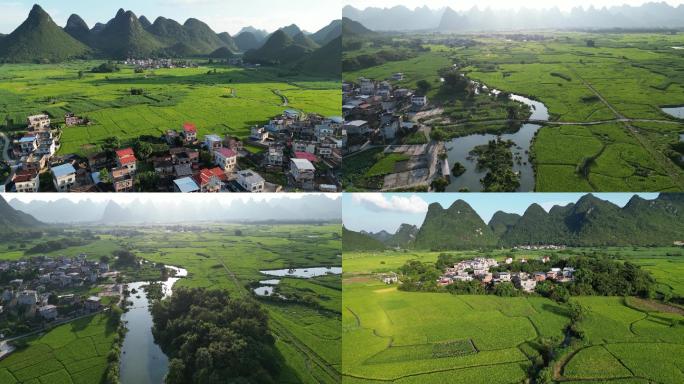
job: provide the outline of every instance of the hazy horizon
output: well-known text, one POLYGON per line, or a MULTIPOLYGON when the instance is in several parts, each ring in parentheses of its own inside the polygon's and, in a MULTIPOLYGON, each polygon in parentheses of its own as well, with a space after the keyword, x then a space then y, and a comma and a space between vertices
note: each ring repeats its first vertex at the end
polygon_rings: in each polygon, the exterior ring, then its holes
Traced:
MULTIPOLYGON (((275 2, 267 0, 253 0, 245 2, 214 0, 170 0, 166 1, 152 0, 135 1, 131 0, 121 0, 114 3, 85 2, 74 0, 44 0, 38 4, 49 13, 55 22, 63 28, 71 14, 77 14, 84 19, 91 29, 97 22, 105 23, 114 17, 119 8, 132 11, 139 17, 143 15, 152 22, 159 16, 176 20, 182 24, 189 18, 195 18, 207 23, 216 33, 227 32, 234 36, 242 28, 250 26, 272 32, 279 28, 295 23, 302 29, 313 33, 326 26, 332 21, 341 17, 341 2, 334 1, 298 0, 291 2, 275 2)), ((9 34, 25 20, 36 0, 0 0, 3 11, 0 15, 0 33, 9 34)))
POLYGON ((448 7, 457 11, 465 11, 475 8, 482 10, 489 8, 495 10, 518 10, 522 8, 531 9, 550 9, 556 7, 562 11, 567 12, 577 7, 581 7, 587 9, 591 7, 598 8, 627 5, 632 6, 638 6, 649 3, 666 3, 672 6, 684 5, 684 0, 651 1, 635 0, 595 0, 591 1, 579 0, 537 0, 519 1, 515 0, 511 1, 501 0, 431 0, 427 1, 423 0, 345 0, 344 5, 353 7, 362 10, 369 8, 392 8, 398 6, 403 6, 413 10, 417 8, 427 7, 432 10, 436 11, 448 7))

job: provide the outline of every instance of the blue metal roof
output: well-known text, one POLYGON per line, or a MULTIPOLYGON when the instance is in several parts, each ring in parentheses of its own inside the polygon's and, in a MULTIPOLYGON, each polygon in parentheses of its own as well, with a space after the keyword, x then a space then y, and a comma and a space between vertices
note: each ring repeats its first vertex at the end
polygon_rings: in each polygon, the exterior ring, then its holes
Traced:
POLYGON ((174 180, 174 182, 180 191, 184 193, 196 192, 200 189, 199 187, 193 179, 189 177, 185 177, 180 179, 174 180))
POLYGON ((60 177, 68 175, 76 172, 75 168, 70 164, 67 163, 56 167, 53 167, 51 170, 55 177, 60 177))

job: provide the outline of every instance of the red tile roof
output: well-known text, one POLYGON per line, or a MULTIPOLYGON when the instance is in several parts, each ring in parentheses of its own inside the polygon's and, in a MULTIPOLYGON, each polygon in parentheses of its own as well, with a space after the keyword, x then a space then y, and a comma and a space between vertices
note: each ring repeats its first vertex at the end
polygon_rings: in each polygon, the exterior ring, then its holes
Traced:
POLYGON ((135 156, 134 152, 132 148, 127 148, 116 151, 116 153, 117 157, 120 163, 120 164, 124 165, 132 163, 135 163, 137 160, 135 156))
POLYGON ((185 132, 192 133, 196 133, 197 131, 196 125, 192 123, 188 122, 186 122, 183 124, 183 128, 185 132))
POLYGON ((224 172, 220 167, 216 167, 212 169, 203 168, 195 177, 196 181, 201 185, 205 185, 209 183, 214 176, 220 180, 224 180, 226 177, 224 172))
POLYGON ((14 175, 13 182, 18 183, 22 182, 26 182, 34 180, 36 178, 37 174, 33 172, 21 172, 14 175))
POLYGON ((234 157, 237 156, 237 153, 231 149, 227 148, 220 148, 216 150, 216 151, 226 158, 234 157))
POLYGON ((300 159, 304 159, 308 160, 312 162, 317 162, 318 160, 317 156, 308 152, 295 152, 295 158, 300 159))

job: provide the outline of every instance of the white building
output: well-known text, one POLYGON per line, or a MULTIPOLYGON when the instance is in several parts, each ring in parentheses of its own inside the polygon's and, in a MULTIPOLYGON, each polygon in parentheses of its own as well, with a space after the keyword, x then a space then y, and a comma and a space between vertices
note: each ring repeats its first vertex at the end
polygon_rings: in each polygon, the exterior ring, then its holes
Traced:
POLYGON ((223 147, 223 142, 222 138, 217 135, 213 134, 209 134, 211 135, 205 135, 204 140, 204 146, 211 152, 223 147))
POLYGON ((251 170, 243 170, 238 172, 237 173, 237 180, 238 184, 248 192, 257 193, 263 192, 265 184, 265 180, 257 173, 251 170))
POLYGON ((56 318, 57 318, 58 314, 57 307, 54 305, 46 305, 38 308, 38 314, 42 317, 47 320, 52 320, 56 318))
POLYGON ((411 103, 415 106, 419 107, 423 107, 427 105, 428 103, 428 101, 427 96, 413 96, 411 99, 411 103))
POLYGON ((25 290, 18 293, 17 298, 17 304, 20 305, 35 305, 39 299, 35 290, 25 290))
POLYGON ((309 160, 292 158, 290 166, 290 172, 295 181, 304 188, 312 188, 315 175, 315 167, 309 160))
POLYGON ((67 192, 74 186, 75 182, 75 176, 76 170, 72 165, 67 163, 67 164, 60 165, 51 169, 53 176, 53 182, 55 187, 57 191, 62 192, 67 192))
POLYGON ((214 150, 214 158, 215 164, 225 171, 233 171, 237 165, 237 153, 231 149, 221 147, 214 150))
POLYGON ((16 192, 39 192, 39 187, 40 185, 38 172, 22 172, 15 175, 13 179, 15 186, 16 192))
POLYGON ((27 120, 28 130, 38 130, 49 129, 51 122, 49 116, 46 114, 41 114, 37 115, 29 116, 27 120))

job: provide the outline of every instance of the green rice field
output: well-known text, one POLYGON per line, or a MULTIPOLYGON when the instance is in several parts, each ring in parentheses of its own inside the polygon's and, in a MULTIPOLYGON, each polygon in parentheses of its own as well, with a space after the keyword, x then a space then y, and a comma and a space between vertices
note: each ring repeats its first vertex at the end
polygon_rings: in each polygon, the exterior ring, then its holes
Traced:
POLYGON ((115 341, 119 337, 116 331, 116 327, 112 326, 106 315, 97 315, 87 317, 59 326, 43 334, 30 337, 24 340, 26 345, 11 354, 0 362, 0 381, 4 384, 24 383, 37 384, 45 383, 56 384, 87 384, 103 382, 108 363, 108 355, 115 341))
POLYGON ((283 78, 271 69, 250 70, 241 68, 204 66, 197 68, 160 69, 135 74, 133 68, 124 66, 119 72, 103 74, 88 72, 99 62, 71 62, 66 64, 43 65, 0 65, 0 114, 11 119, 16 129, 20 129, 28 115, 46 112, 58 123, 63 123, 66 111, 92 119, 93 125, 63 128, 60 153, 82 153, 86 145, 98 145, 106 138, 115 136, 130 142, 143 135, 159 136, 168 129, 180 130, 184 121, 196 122, 199 136, 206 134, 231 134, 241 138, 248 137, 251 126, 265 123, 270 117, 280 114, 285 109, 292 109, 329 116, 340 115, 341 95, 339 79, 327 80, 303 78, 283 78), (130 88, 143 88, 145 95, 131 95, 130 88), (281 97, 275 94, 274 90, 286 96, 289 104, 284 106, 281 97))
MULTIPOLYGON (((527 383, 540 356, 539 345, 545 340, 563 341, 566 326, 570 325, 570 312, 568 306, 536 295, 517 297, 501 297, 489 295, 454 295, 446 293, 404 292, 379 280, 378 274, 397 270, 408 260, 435 262, 439 253, 429 252, 388 252, 345 253, 343 283, 343 382, 348 383, 452 383, 527 383)), ((585 314, 576 326, 584 332, 584 338, 562 352, 552 365, 553 382, 574 383, 678 383, 684 381, 682 370, 684 362, 684 309, 630 297, 592 297, 571 298, 585 309, 585 314)), ((603 248, 603 253, 638 264, 653 273, 659 285, 659 291, 669 289, 681 296, 683 286, 676 273, 684 264, 684 256, 678 248, 603 248)), ((558 251, 559 256, 594 252, 599 249, 581 248, 558 251)), ((541 257, 555 251, 520 251, 515 257, 541 257)), ((508 249, 486 254, 499 260, 511 253, 508 249)), ((460 251, 458 256, 469 257, 486 256, 479 251, 460 251)))

